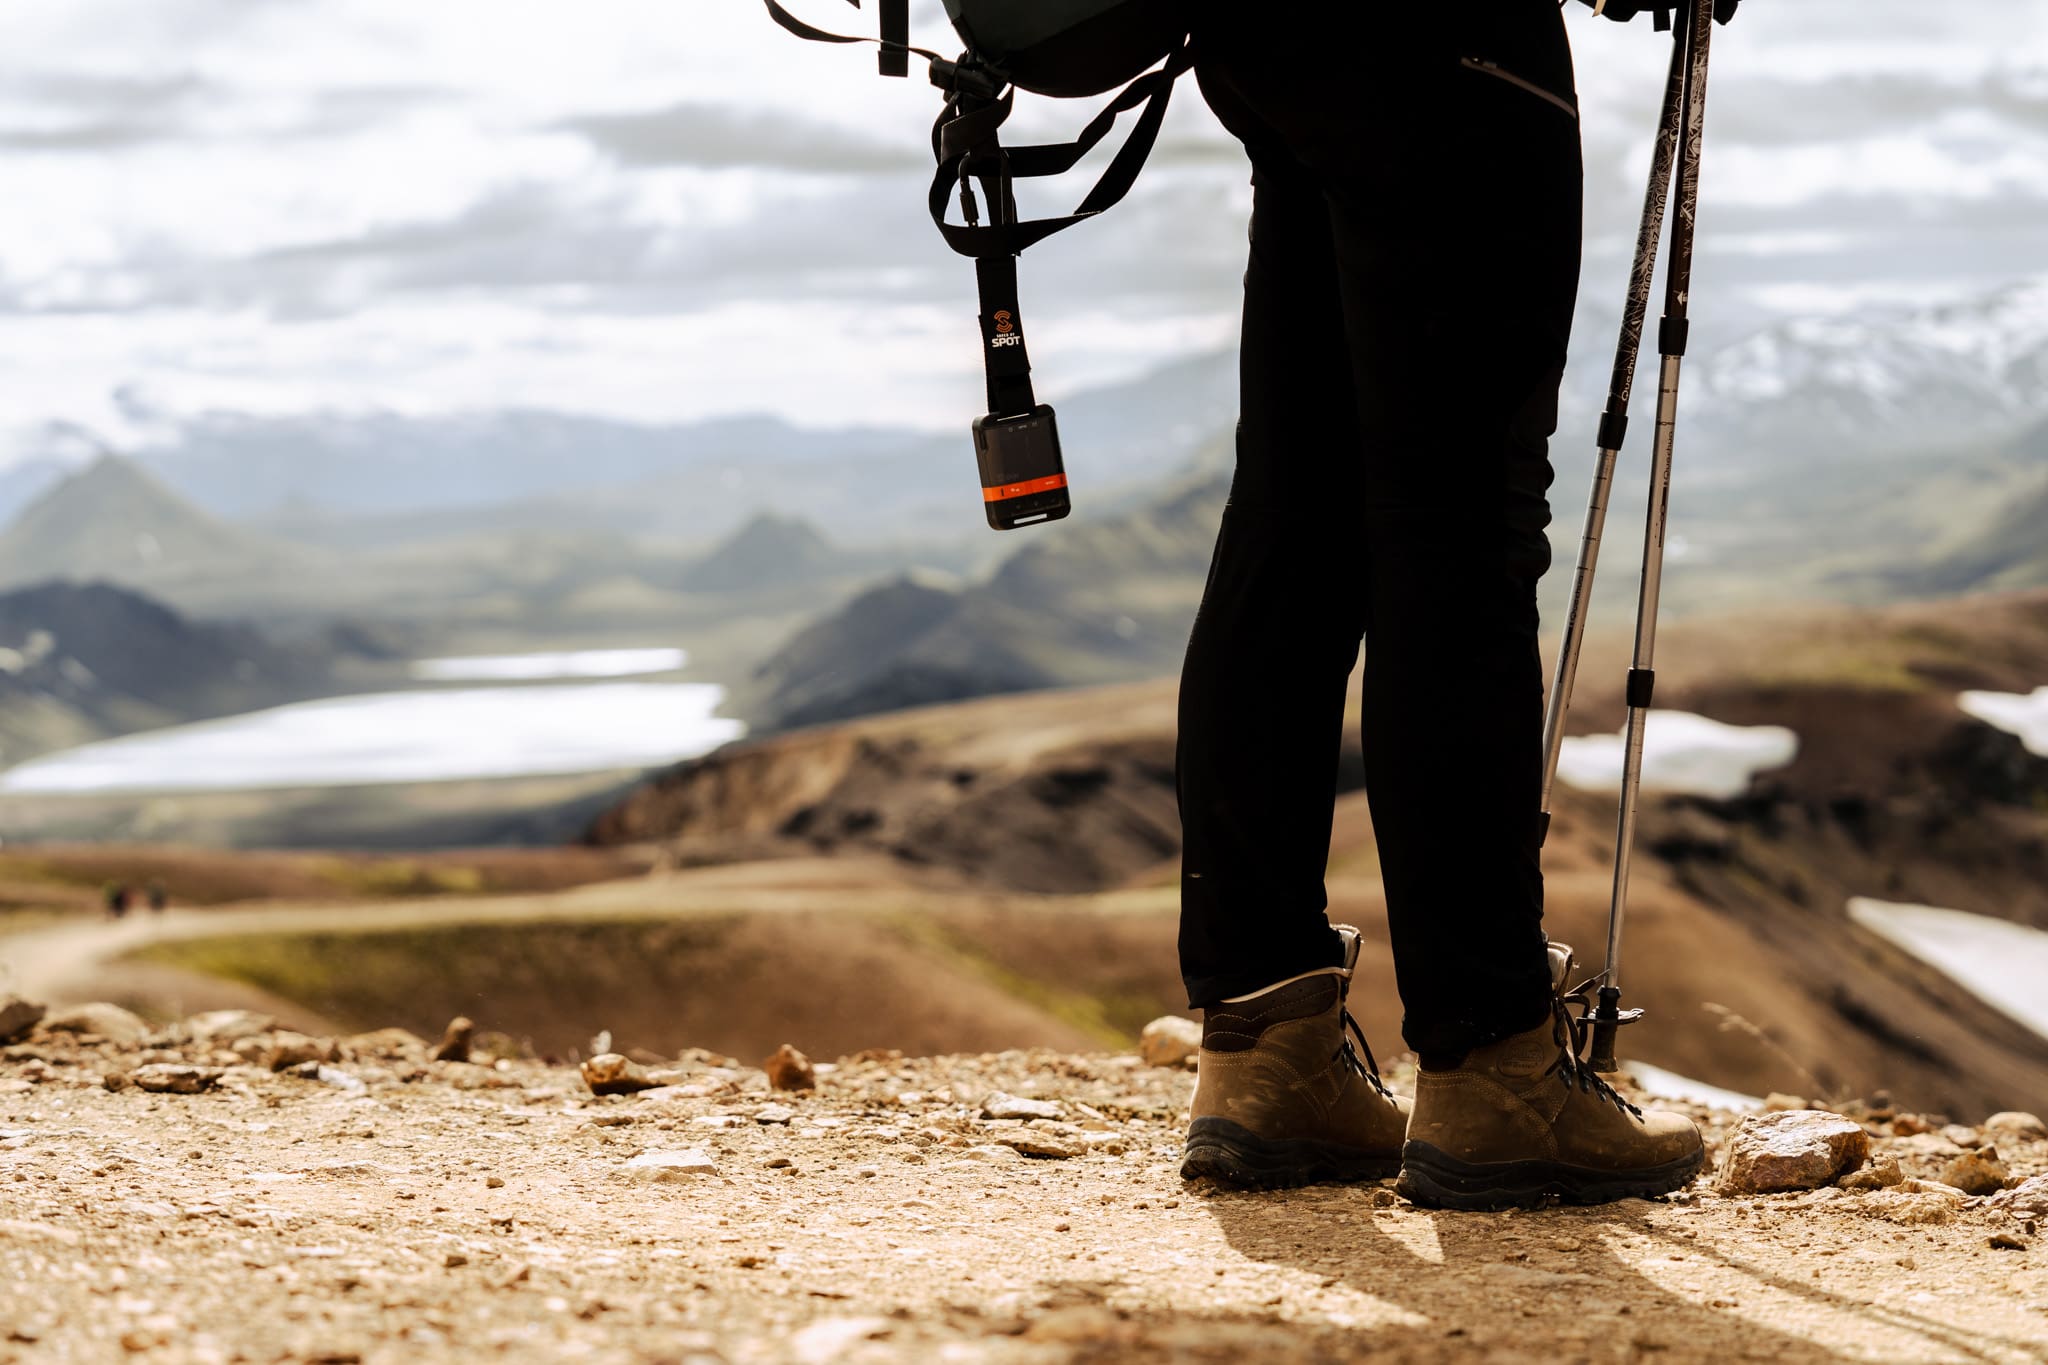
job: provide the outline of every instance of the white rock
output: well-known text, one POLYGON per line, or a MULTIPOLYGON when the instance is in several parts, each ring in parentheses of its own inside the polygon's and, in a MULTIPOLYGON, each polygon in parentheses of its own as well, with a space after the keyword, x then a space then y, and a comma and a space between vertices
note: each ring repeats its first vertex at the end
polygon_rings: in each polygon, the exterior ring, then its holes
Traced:
POLYGON ((1156 1018, 1143 1028, 1139 1045, 1139 1054, 1147 1064, 1155 1066, 1181 1066, 1199 1053, 1203 1027, 1195 1021, 1175 1015, 1156 1018))
POLYGON ((716 1163, 700 1149, 683 1150, 647 1152, 624 1163, 629 1174, 644 1181, 686 1183, 699 1176, 717 1175, 716 1163))
POLYGON ((1982 1129, 1987 1138, 2008 1143, 2048 1141, 2048 1125, 2044 1125, 2042 1119, 2031 1113, 2014 1111, 1995 1113, 1983 1122, 1982 1129))
POLYGON ((755 1123, 765 1126, 790 1124, 796 1116, 796 1111, 788 1106, 777 1104, 770 1104, 759 1109, 753 1116, 755 1123))
POLYGON ((211 1011, 191 1016, 185 1023, 194 1041, 228 1047, 238 1041, 271 1032, 276 1026, 275 1018, 247 1010, 230 1009, 211 1011))
POLYGON ((981 1112, 983 1117, 993 1119, 1059 1119, 1064 1115, 1060 1105, 1052 1101, 1027 1099, 998 1091, 991 1092, 983 1102, 981 1112))

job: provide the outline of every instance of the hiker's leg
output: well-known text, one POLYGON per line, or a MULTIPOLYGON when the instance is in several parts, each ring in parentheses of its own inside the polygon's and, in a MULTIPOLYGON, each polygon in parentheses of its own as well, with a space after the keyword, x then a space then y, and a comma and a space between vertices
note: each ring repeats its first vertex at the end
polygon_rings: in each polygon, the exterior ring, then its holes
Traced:
POLYGON ((1537 825, 1543 685, 1538 647, 1537 582, 1549 564, 1548 453, 1577 287, 1581 229, 1579 137, 1569 54, 1561 18, 1550 4, 1437 7, 1432 21, 1410 30, 1408 116, 1375 132, 1378 151, 1365 163, 1332 165, 1332 216, 1366 460, 1364 505, 1370 561, 1364 713, 1366 773, 1387 897, 1406 1041, 1426 1058, 1447 1058, 1530 1027, 1550 1008, 1537 825), (1549 99, 1498 73, 1541 87, 1549 99))
MULTIPOLYGON (((1356 660, 1364 613, 1359 583, 1359 452, 1328 208, 1319 184, 1285 158, 1254 144, 1254 205, 1245 295, 1236 473, 1182 675, 1177 775, 1184 837, 1180 952, 1190 1004, 1203 1007, 1339 961, 1342 947, 1326 916, 1324 884, 1347 678, 1356 660)), ((1214 72, 1203 71, 1203 88, 1232 127, 1258 144, 1261 132, 1214 72)))

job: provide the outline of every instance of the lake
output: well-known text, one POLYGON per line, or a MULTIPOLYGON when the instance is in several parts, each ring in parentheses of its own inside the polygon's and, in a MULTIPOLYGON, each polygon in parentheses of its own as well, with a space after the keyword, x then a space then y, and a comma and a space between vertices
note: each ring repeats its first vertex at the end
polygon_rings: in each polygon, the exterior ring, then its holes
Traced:
MULTIPOLYGON (((0 794, 59 794, 256 789, 561 775, 663 765, 700 755, 743 734, 741 722, 715 715, 726 689, 710 683, 594 681, 433 688, 326 698, 97 742, 35 758, 0 774, 0 794)), ((682 651, 596 651, 421 661, 431 677, 504 679, 602 677, 679 668, 682 651)))

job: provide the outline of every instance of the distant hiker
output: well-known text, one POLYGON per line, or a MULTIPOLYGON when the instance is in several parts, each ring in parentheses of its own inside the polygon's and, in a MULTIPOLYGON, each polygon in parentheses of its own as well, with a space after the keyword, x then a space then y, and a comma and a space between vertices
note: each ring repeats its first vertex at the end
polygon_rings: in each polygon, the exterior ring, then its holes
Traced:
POLYGON ((103 886, 103 899, 108 916, 117 921, 125 917, 131 903, 130 889, 124 884, 110 880, 103 886))
POLYGON ((150 910, 155 914, 161 915, 166 909, 168 904, 168 895, 165 887, 160 881, 152 880, 147 886, 147 897, 150 910))
MULTIPOLYGON (((1218 118, 1243 141, 1254 167, 1236 474, 1182 678, 1178 773, 1185 842, 1180 950, 1191 1005, 1204 1011, 1204 1037, 1183 1175, 1260 1188, 1395 1175, 1417 1202, 1464 1207, 1605 1200, 1679 1189, 1703 1164, 1701 1135, 1684 1116, 1636 1110, 1580 1060, 1580 1026, 1561 1000, 1569 954, 1545 939, 1538 825, 1543 700, 1536 588, 1549 563, 1549 450, 1579 276, 1582 171, 1573 64, 1560 11, 1550 0, 1373 7, 1201 0, 1194 23, 1197 80, 1218 118), (1329 924, 1324 886, 1347 678, 1364 640, 1364 773, 1378 841, 1406 1040, 1421 1064, 1414 1106, 1389 1094, 1346 1007, 1358 933, 1329 924)), ((1609 0, 1611 18, 1643 7, 1609 0)))

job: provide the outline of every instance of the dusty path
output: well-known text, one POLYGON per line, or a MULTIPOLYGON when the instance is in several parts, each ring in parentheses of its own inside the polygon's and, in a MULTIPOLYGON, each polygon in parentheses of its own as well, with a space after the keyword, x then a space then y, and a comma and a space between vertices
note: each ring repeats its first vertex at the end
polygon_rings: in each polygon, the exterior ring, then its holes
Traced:
MULTIPOLYGON (((1722 1199, 1705 1183, 1671 1201, 1538 1213, 1452 1215, 1414 1209, 1378 1185, 1246 1197, 1182 1184, 1175 1155, 1189 1075, 1125 1057, 1011 1053, 974 1058, 854 1060, 827 1071, 814 1094, 770 1094, 763 1074, 698 1056, 680 1085, 634 1097, 596 1099, 567 1068, 418 1064, 417 1042, 371 1037, 347 1044, 329 1082, 227 1066, 207 1094, 110 1093, 101 1081, 155 1057, 202 1064, 241 1060, 215 1043, 123 1050, 46 1034, 0 1053, 0 1284, 0 1361, 796 1361, 1836 1360, 2021 1362, 2048 1359, 2048 1254, 2021 1221, 1982 1200, 1846 1192, 1722 1199), (988 1120, 981 1115, 992 1090, 1051 1101, 1057 1120, 988 1120), (714 1169, 649 1180, 633 1158, 688 1148, 714 1169)), ((1877 1143, 1921 1175, 1959 1149, 1926 1133, 1877 1143)), ((2005 1150, 2016 1175, 2048 1171, 2048 1141, 2005 1150)))
MULTIPOLYGON (((744 912, 815 912, 823 897, 840 910, 953 909, 1022 904, 1043 898, 907 885, 900 866, 880 857, 757 861, 595 883, 562 891, 478 897, 439 896, 362 902, 309 903, 304 901, 253 902, 212 909, 174 909, 158 916, 137 914, 116 923, 94 917, 0 937, 0 984, 32 998, 53 1001, 102 997, 107 964, 150 943, 225 935, 329 932, 483 924, 744 912)), ((1157 909, 1166 891, 1095 896, 1089 903, 1110 914, 1120 907, 1157 909)))

